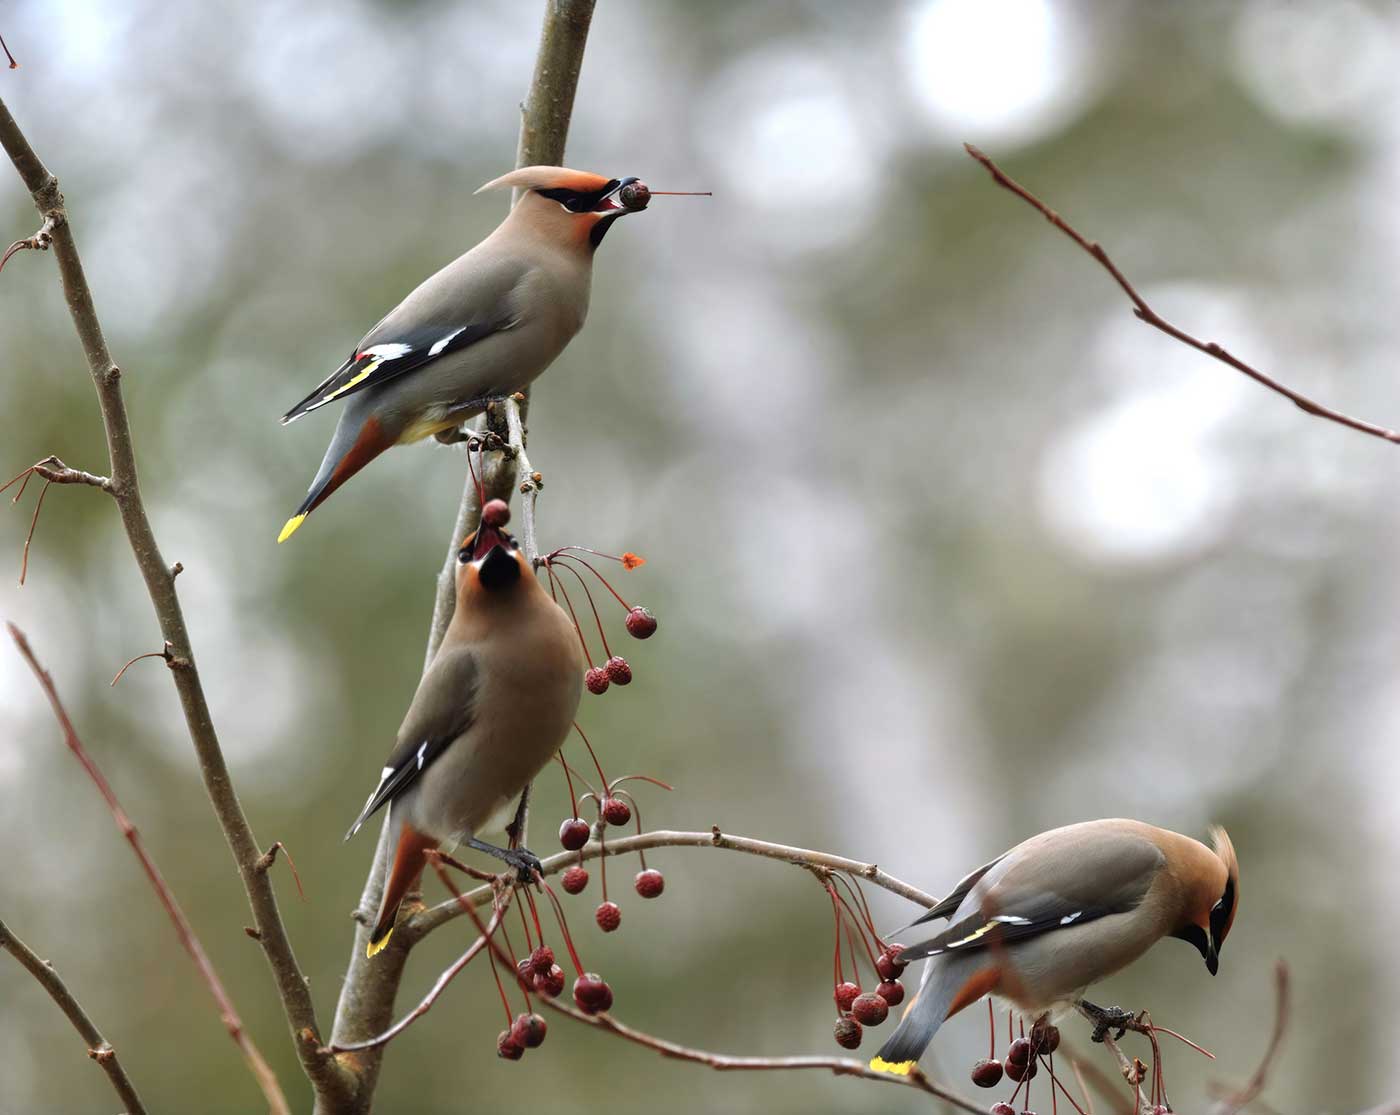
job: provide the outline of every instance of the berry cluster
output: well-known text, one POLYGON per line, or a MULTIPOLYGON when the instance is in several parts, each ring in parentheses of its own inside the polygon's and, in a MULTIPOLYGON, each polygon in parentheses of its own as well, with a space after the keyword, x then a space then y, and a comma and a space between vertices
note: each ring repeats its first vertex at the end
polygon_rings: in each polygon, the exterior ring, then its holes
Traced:
POLYGON ((996 1057, 996 1030, 992 1001, 988 998, 988 1014, 990 1041, 989 1057, 976 1062, 971 1073, 972 1082, 980 1088, 994 1088, 1001 1082, 1004 1075, 1016 1085, 1008 1101, 996 1103, 990 1109, 991 1115, 1036 1115, 1030 1108, 1030 1083, 1037 1075, 1041 1066, 1046 1068, 1051 1080, 1052 1104, 1057 1087, 1077 1112, 1084 1111, 1055 1076, 1053 1054, 1060 1044, 1060 1031, 1044 1017, 1037 1019, 1027 1037, 1022 1021, 1020 1037, 1012 1037, 1012 1018, 1008 1014, 1007 1051, 1003 1060, 996 1057), (1019 1097, 1022 1103, 1020 1111, 1014 1106, 1019 1097))
POLYGON ((837 1043, 845 1049, 857 1049, 863 1040, 863 1027, 883 1024, 890 1009, 904 1001, 905 990, 899 978, 906 966, 898 957, 904 946, 884 942, 875 929, 868 905, 858 884, 832 873, 826 880, 826 889, 831 900, 835 925, 835 945, 833 958, 834 1000, 839 1016, 833 1032, 837 1043), (856 944, 857 940, 878 980, 874 992, 863 991, 859 983, 860 970, 856 944), (846 979, 842 950, 843 933, 847 946, 852 978, 846 979))
POLYGON ((601 695, 613 685, 629 685, 633 677, 631 665, 622 656, 613 654, 592 593, 580 567, 592 575, 626 611, 625 628, 633 638, 648 639, 657 631, 657 620, 644 606, 628 603, 590 561, 579 555, 583 553, 619 562, 628 572, 646 563, 644 558, 629 552, 616 556, 578 546, 565 546, 545 555, 541 560, 549 579, 552 594, 557 601, 561 595, 574 623, 586 660, 592 664, 594 659, 562 577, 564 570, 572 574, 584 591, 602 643, 605 660, 602 665, 590 665, 585 674, 585 684, 590 693, 601 695))

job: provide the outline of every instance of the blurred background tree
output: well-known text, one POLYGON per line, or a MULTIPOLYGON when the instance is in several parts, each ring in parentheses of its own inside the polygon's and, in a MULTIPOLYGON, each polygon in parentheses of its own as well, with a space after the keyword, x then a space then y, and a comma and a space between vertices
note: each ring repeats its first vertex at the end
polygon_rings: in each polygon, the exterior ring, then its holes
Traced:
MULTIPOLYGON (((642 798, 650 825, 724 828, 869 858, 932 892, 1030 832, 1089 816, 1132 815, 1189 833, 1226 823, 1245 864, 1241 914, 1213 982, 1182 946, 1164 945, 1106 991, 1214 1048, 1219 1067, 1173 1057, 1173 1100, 1196 1111, 1210 1079, 1244 1074, 1268 1039, 1273 959, 1293 961, 1298 1023, 1269 1094, 1289 1111, 1356 1110, 1385 1098, 1383 1016, 1400 988, 1386 927, 1400 910, 1400 829, 1392 801, 1399 712, 1394 447, 1321 423, 1135 322, 1102 272, 967 161, 959 143, 974 140, 1107 246, 1160 311, 1335 406, 1394 425, 1400 418, 1395 335, 1400 15, 1391 3, 1254 1, 1235 5, 969 0, 875 4, 604 1, 595 17, 568 149, 571 165, 717 196, 654 206, 610 235, 599 259, 589 326, 542 382, 531 412, 531 458, 550 478, 539 508, 542 541, 635 549, 651 560, 627 583, 663 620, 626 693, 586 699, 583 721, 614 770, 644 770, 677 783, 678 794, 642 798)), ((0 27, 25 68, 0 74, 2 93, 65 186, 103 321, 125 377, 152 517, 179 583, 230 764, 259 837, 287 842, 309 887, 304 905, 282 884, 283 910, 325 1018, 334 1002, 370 844, 340 842, 415 685, 447 525, 461 487, 460 456, 429 445, 388 455, 279 550, 273 539, 320 457, 326 422, 280 429, 275 419, 417 280, 490 231, 501 209, 470 191, 509 166, 540 13, 511 0, 207 5, 17 0, 0 27)), ((58 964, 122 1055, 151 1108, 249 1111, 261 1102, 128 853, 66 754, 22 661, 0 654, 0 907, 11 926, 58 964)), ((115 516, 96 492, 50 492, 24 589, 0 589, 0 612, 27 628, 299 1108, 306 1102, 275 999, 162 669, 145 662, 109 691, 111 674, 159 641, 115 516)), ((617 936, 579 925, 627 1020, 664 1035, 741 1053, 830 1051, 829 904, 810 881, 768 865, 679 851, 655 857, 670 879, 658 902, 629 901, 617 936)), ((925 1110, 925 1097, 815 1076, 712 1076, 563 1025, 524 1069, 493 1057, 499 1020, 481 967, 390 1051, 379 1109, 442 1112, 518 1101, 526 1070, 531 1108, 700 1111, 925 1110)), ((0 275, 0 428, 7 475, 48 453, 95 468, 102 431, 49 258, 25 253, 0 275)), ((25 972, 0 963, 0 1113, 106 1110, 106 1084, 25 972)), ((985 1038, 973 1016, 940 1034, 931 1068, 959 1083, 985 1038)), ((415 952, 402 999, 416 999, 468 933, 463 922, 415 952)), ((0 178, 0 218, 13 240, 34 230, 28 195, 0 178)), ((534 814, 538 847, 567 808, 562 782, 545 777, 534 814)), ((29 503, 0 522, 17 570, 29 503)), ((902 903, 878 895, 882 925, 909 920, 902 903)))

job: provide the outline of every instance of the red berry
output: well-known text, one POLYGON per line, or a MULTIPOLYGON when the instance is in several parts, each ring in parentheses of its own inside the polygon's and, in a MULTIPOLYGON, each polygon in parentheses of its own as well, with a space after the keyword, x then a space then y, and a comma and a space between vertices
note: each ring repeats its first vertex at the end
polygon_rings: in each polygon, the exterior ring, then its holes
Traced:
POLYGON ((876 994, 885 1001, 888 1006, 893 1007, 901 1003, 905 994, 905 990, 902 984, 896 980, 881 981, 876 990, 876 994))
POLYGON ((1015 1063, 1008 1059, 1005 1066, 1006 1075, 1012 1080, 1018 1082, 1034 1078, 1038 1071, 1037 1062, 1033 1059, 1023 1063, 1015 1063))
POLYGON ((483 506, 481 513, 481 521, 486 527, 499 528, 507 524, 510 519, 510 512, 509 505, 501 499, 492 499, 483 506))
POLYGON ((499 1033, 497 1041, 497 1053, 500 1058, 516 1061, 522 1058, 524 1053, 524 1046, 515 1040, 510 1029, 499 1033))
POLYGON ((664 877, 659 870, 647 868, 636 875, 634 883, 637 893, 642 897, 648 899, 655 898, 661 895, 664 889, 664 877))
POLYGON ((537 993, 548 998, 555 998, 562 992, 565 982, 565 978, 562 968, 557 964, 553 964, 547 973, 537 973, 534 978, 533 984, 537 993))
POLYGON ((858 984, 848 981, 836 985, 834 993, 834 1000, 840 1012, 849 1012, 855 999, 861 994, 861 989, 858 984))
POLYGON ((562 822, 559 831, 559 839, 561 844, 566 850, 575 851, 582 848, 588 841, 591 833, 589 824, 578 817, 566 819, 562 822))
POLYGON ((1001 1081, 1003 1074, 1003 1068, 1001 1062, 993 1059, 984 1059, 977 1062, 972 1070, 971 1079, 976 1086, 983 1088, 993 1088, 1001 1081))
POLYGON ((516 1017, 509 1032, 511 1039, 526 1048, 536 1048, 542 1044, 547 1032, 547 1023, 543 1017, 534 1013, 522 1013, 516 1017))
POLYGON ((863 993, 856 998, 852 1004, 851 1011, 854 1018, 864 1025, 871 1026, 878 1025, 884 1021, 888 1013, 888 1005, 885 999, 874 993, 863 993))
POLYGON ((572 895, 578 894, 584 890, 589 880, 589 875, 586 869, 578 864, 567 869, 563 874, 561 880, 561 885, 566 892, 572 895))
POLYGON ((529 966, 534 975, 547 973, 554 967, 555 955, 552 949, 546 945, 539 945, 529 956, 529 966))
POLYGON ((1031 1050, 1031 1044, 1029 1040, 1023 1037, 1013 1041, 1008 1048, 1006 1059, 1008 1065, 1024 1065, 1030 1060, 1031 1050))
POLYGON ((834 1029, 834 1036, 837 1043, 844 1048, 852 1050, 858 1048, 861 1044, 863 1033, 861 1025, 852 1018, 844 1017, 836 1022, 834 1029))
POLYGON ((630 821, 632 815, 631 810, 624 799, 613 797, 606 797, 603 802, 601 811, 603 818, 608 824, 619 827, 627 825, 630 821))
POLYGON ((620 926, 621 916, 620 906, 611 901, 604 901, 596 908, 595 918, 600 928, 605 932, 613 932, 620 926))
POLYGON ((1009 1104, 1004 1102, 1000 1102, 993 1105, 990 1109, 990 1115, 1016 1115, 1015 1109, 1009 1104))
POLYGON ((516 966, 517 972, 520 978, 528 984, 531 980, 533 975, 530 958, 523 958, 517 961, 516 966))
POLYGON ((1060 1032, 1057 1027, 1042 1019, 1038 1021, 1033 1025, 1030 1035, 1030 1039, 1038 1053, 1043 1054, 1052 1053, 1059 1048, 1060 1040, 1060 1032))
POLYGON ((637 604, 628 611, 625 623, 627 631, 634 637, 640 639, 647 639, 657 631, 657 619, 645 608, 637 604))
POLYGON ((892 944, 887 947, 876 960, 876 968, 882 980, 890 980, 897 979, 908 966, 897 958, 905 947, 901 944, 892 944))
POLYGON ((608 674, 603 667, 591 667, 585 673, 585 684, 589 691, 596 695, 600 695, 607 691, 609 684, 608 674))
POLYGON ((629 684, 632 679, 632 669, 625 659, 619 656, 612 656, 605 664, 605 670, 608 678, 611 682, 621 686, 629 684))
POLYGON ((576 1005, 586 1014, 593 1015, 609 1010, 613 1003, 613 997, 610 987, 601 977, 593 973, 585 973, 576 980, 573 989, 573 995, 576 1005))

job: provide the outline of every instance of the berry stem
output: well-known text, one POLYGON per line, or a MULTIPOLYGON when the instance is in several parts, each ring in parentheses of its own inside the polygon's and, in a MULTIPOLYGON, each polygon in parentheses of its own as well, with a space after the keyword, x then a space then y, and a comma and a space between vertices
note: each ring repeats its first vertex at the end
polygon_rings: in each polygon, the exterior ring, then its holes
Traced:
POLYGON ((525 951, 526 955, 532 952, 534 947, 529 924, 526 914, 524 904, 517 903, 517 907, 522 921, 522 929, 525 940, 525 951))
POLYGON ((575 800, 572 780, 577 779, 584 784, 588 791, 596 800, 598 796, 591 784, 581 773, 564 759, 561 751, 556 753, 556 759, 564 768, 568 779, 571 798, 574 808, 574 816, 578 817, 578 803, 582 798, 575 800))
MULTIPOLYGON (((1051 1079, 1054 1086, 1059 1088, 1060 1092, 1064 1094, 1067 1100, 1079 1115, 1086 1115, 1085 1111, 1075 1100, 1073 1096, 1053 1072, 1053 1063, 1052 1061, 1051 1079)), ((1052 1087, 1052 1103, 1053 1101, 1054 1091, 1052 1087)))
POLYGON ((992 1000, 989 995, 987 1001, 988 1006, 989 1026, 989 1059, 995 1060, 995 1034, 994 1009, 992 1000))
MULTIPOLYGON (((866 933, 873 937, 878 947, 883 950, 884 944, 880 939, 871 918, 866 914, 863 919, 859 916, 854 908, 843 897, 842 901, 848 912, 856 921, 861 930, 862 941, 866 944, 867 952, 871 952, 866 937, 866 933)), ((839 881, 845 889, 859 900, 857 890, 843 874, 833 874, 833 878, 839 881)), ((873 966, 875 961, 872 953, 871 962, 873 966)))
POLYGON ((583 740, 597 771, 601 783, 605 788, 609 785, 595 752, 588 738, 577 721, 574 721, 574 728, 583 740))
POLYGON ((641 780, 668 791, 675 791, 673 786, 661 780, 654 777, 642 774, 629 774, 618 778, 609 787, 610 791, 614 789, 618 786, 630 780, 641 780))
POLYGON ((561 567, 566 569, 574 575, 585 593, 587 599, 595 619, 606 658, 612 658, 611 652, 595 602, 592 597, 591 591, 581 575, 571 564, 567 564, 560 560, 561 567))
POLYGON ((553 907, 568 951, 577 975, 582 976, 584 971, 573 942, 561 904, 554 891, 546 881, 544 889, 553 907))
MULTIPOLYGON (((572 554, 566 555, 557 550, 554 554, 565 560, 577 562, 589 570, 608 590, 624 608, 630 610, 631 605, 619 595, 607 579, 589 562, 572 554)), ((582 547, 566 547, 563 549, 585 549, 582 547)), ((612 558, 611 555, 598 554, 599 556, 612 558)), ((590 549, 589 553, 599 553, 590 549)), ((611 560, 621 561, 620 557, 611 560)))
POLYGON ((851 876, 845 876, 849 884, 853 884, 853 888, 864 914, 865 923, 877 944, 882 951, 886 948, 887 944, 879 934, 875 927, 871 910, 862 888, 859 880, 851 876))
POLYGON ((576 612, 569 596, 561 580, 557 581, 552 570, 552 563, 545 565, 549 573, 552 585, 557 584, 559 592, 563 595, 582 647, 585 659, 591 663, 592 658, 580 625, 576 612))

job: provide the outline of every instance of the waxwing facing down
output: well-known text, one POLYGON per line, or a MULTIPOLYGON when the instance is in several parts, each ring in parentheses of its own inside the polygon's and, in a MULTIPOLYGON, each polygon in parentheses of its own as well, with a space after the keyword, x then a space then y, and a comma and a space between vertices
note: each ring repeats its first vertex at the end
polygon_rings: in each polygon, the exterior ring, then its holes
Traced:
POLYGON ((951 894, 912 925, 942 917, 951 920, 945 931, 903 949, 900 960, 928 959, 918 993, 905 1010, 898 1027, 870 1063, 875 1070, 907 1075, 945 1020, 989 993, 1003 997, 1033 1016, 1080 1002, 1084 989, 1132 963, 1163 937, 1178 937, 1196 946, 1212 976, 1217 971, 1219 951, 1233 923, 1239 895, 1239 867, 1227 833, 1213 828, 1213 850, 1194 839, 1132 820, 1114 819, 1074 824, 1034 836, 964 878, 951 894))
POLYGON ((361 339, 350 358, 281 418, 284 425, 335 400, 348 400, 321 465, 305 499, 284 526, 277 541, 282 542, 343 483, 386 449, 450 430, 483 411, 487 402, 524 389, 553 362, 583 325, 588 310, 593 253, 617 217, 646 208, 652 192, 634 176, 618 180, 550 165, 522 168, 489 182, 476 192, 515 187, 525 191, 504 221, 484 240, 421 284, 361 339))
POLYGON ((483 524, 460 549, 455 612, 442 643, 417 690, 377 785, 347 835, 347 840, 382 806, 396 849, 366 953, 371 957, 388 943, 402 898, 419 880, 429 849, 462 841, 524 871, 539 865, 526 850, 498 848, 478 839, 514 802, 564 742, 579 704, 585 666, 576 629, 564 611, 545 593, 513 538, 502 529, 507 515, 504 504, 494 501, 483 511, 483 524))

